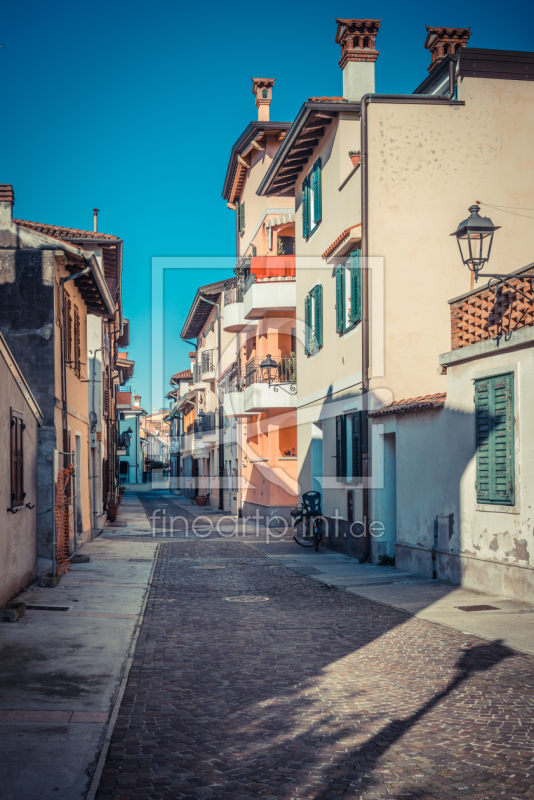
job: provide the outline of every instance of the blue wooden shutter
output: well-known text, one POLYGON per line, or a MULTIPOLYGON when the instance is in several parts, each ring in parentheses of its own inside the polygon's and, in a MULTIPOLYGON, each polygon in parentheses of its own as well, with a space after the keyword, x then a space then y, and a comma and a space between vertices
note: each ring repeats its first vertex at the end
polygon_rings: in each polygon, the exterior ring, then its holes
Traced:
POLYGON ((344 328, 345 308, 344 273, 344 267, 338 265, 336 268, 336 331, 339 333, 343 332, 344 328))
POLYGON ((314 288, 314 298, 315 302, 314 315, 315 341, 318 348, 323 346, 323 314, 322 285, 320 284, 314 288))
POLYGON ((478 502, 513 505, 515 501, 514 480, 513 404, 513 376, 509 374, 475 382, 476 469, 476 489, 478 502))
POLYGON ((303 237, 306 238, 309 234, 309 224, 308 191, 308 179, 306 178, 302 185, 302 213, 303 233, 303 237))
POLYGON ((309 293, 305 298, 305 354, 309 354, 310 350, 310 340, 311 318, 311 297, 309 293))
POLYGON ((315 162, 312 173, 314 201, 314 226, 318 224, 322 218, 321 180, 321 160, 320 158, 315 162))
POLYGON ((362 412, 360 411, 352 415, 352 477, 362 477, 362 412))
POLYGON ((361 321, 362 317, 361 276, 361 261, 360 257, 361 251, 358 249, 350 254, 350 270, 351 296, 350 319, 351 323, 356 323, 361 321))

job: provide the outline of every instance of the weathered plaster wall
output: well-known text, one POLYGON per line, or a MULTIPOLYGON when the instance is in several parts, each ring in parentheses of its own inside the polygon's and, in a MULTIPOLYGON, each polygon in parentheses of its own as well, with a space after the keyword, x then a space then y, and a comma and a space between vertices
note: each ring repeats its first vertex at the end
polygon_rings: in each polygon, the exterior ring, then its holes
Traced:
POLYGON ((36 418, 25 399, 2 355, 0 355, 0 385, 2 389, 0 396, 0 472, 3 478, 0 485, 0 605, 4 604, 17 592, 31 581, 37 575, 37 514, 39 510, 37 499, 37 452, 38 426, 36 418), (10 413, 11 407, 22 412, 25 429, 23 433, 25 502, 35 506, 32 510, 25 506, 14 515, 5 510, 11 506, 10 413))

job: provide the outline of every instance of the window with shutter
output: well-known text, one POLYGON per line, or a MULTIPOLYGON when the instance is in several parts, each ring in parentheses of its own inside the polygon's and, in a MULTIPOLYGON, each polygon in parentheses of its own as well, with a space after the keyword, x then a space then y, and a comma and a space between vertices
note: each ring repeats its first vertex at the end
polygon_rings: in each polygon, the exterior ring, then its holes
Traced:
POLYGON ((309 222, 308 199, 308 179, 306 178, 302 185, 302 213, 303 233, 303 237, 306 238, 309 234, 309 222))
POLYGON ((361 251, 358 249, 350 254, 350 287, 351 293, 350 322, 353 324, 360 322, 362 317, 361 310, 361 261, 360 257, 361 251))
POLYGON ((346 442, 346 415, 336 416, 336 478, 343 481, 346 477, 347 469, 346 457, 347 453, 346 442))
POLYGON ((321 222, 322 214, 322 200, 321 196, 322 192, 321 187, 321 159, 319 158, 315 163, 312 170, 313 203, 313 229, 321 222))
POLYGON ((102 377, 103 381, 102 400, 103 408, 103 412, 105 417, 109 417, 109 379, 108 375, 107 370, 103 373, 102 377))
POLYGON ((320 284, 313 289, 314 297, 314 337, 317 349, 323 346, 323 318, 322 285, 320 284))
POLYGON ((245 227, 245 203, 238 203, 237 209, 238 221, 238 231, 240 232, 244 231, 245 227))
POLYGON ((475 381, 476 468, 476 489, 478 502, 508 505, 514 505, 515 499, 513 400, 513 374, 508 374, 486 379, 475 381))
POLYGON ((362 477, 362 412, 360 411, 352 415, 352 477, 355 478, 362 477))
POLYGON ((72 329, 71 306, 71 302, 69 297, 67 294, 65 301, 64 337, 65 341, 65 357, 68 364, 71 365, 73 352, 72 343, 72 329))
POLYGON ((311 297, 308 293, 305 297, 305 354, 310 354, 310 343, 311 321, 311 297))
POLYGON ((336 268, 336 332, 341 333, 343 332, 345 327, 344 323, 345 319, 345 268, 339 264, 336 268))
POLYGON ((74 338, 73 336, 74 344, 74 370, 76 375, 80 378, 81 370, 81 325, 78 307, 74 304, 74 338))
POLYGON ((25 496, 23 482, 23 434, 24 426, 22 413, 11 408, 10 452, 11 458, 11 508, 23 507, 25 496))

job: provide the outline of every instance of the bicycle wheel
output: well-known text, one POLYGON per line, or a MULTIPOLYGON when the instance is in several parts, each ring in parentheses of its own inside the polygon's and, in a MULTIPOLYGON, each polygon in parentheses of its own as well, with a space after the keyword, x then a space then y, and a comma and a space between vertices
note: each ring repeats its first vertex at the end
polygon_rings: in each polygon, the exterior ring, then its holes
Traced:
POLYGON ((295 526, 296 530, 296 535, 293 536, 294 541, 301 546, 309 548, 314 546, 314 537, 309 535, 309 530, 308 526, 305 521, 301 521, 295 526))
POLYGON ((319 544, 322 539, 323 531, 323 523, 322 519, 315 519, 314 522, 313 535, 313 539, 316 551, 318 551, 319 544))

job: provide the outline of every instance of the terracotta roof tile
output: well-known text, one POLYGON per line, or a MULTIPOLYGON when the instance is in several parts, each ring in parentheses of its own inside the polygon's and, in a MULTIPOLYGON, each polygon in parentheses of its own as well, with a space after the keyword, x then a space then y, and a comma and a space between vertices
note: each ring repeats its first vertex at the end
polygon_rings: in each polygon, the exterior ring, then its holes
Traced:
POLYGON ((17 219, 13 219, 14 223, 37 231, 41 233, 59 238, 63 237, 66 239, 70 238, 91 239, 105 239, 116 240, 120 237, 104 233, 71 228, 29 221, 17 219))
POLYGON ((411 412, 417 412, 437 408, 444 406, 447 392, 443 392, 430 395, 396 401, 385 407, 372 412, 368 415, 371 417, 377 417, 389 414, 395 414, 411 412))
POLYGON ((336 239, 325 251, 322 255, 322 258, 328 258, 343 241, 344 239, 348 238, 351 230, 361 225, 361 223, 358 223, 344 230, 336 239))
POLYGON ((342 97, 331 97, 322 96, 318 97, 312 97, 308 98, 308 102, 315 102, 336 103, 344 103, 348 102, 342 97))
POLYGON ((192 373, 190 369, 186 370, 184 370, 172 376, 171 380, 175 380, 186 379, 192 378, 192 373))

